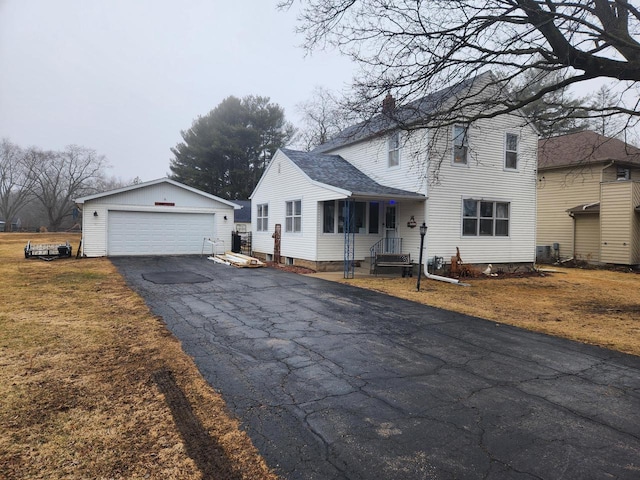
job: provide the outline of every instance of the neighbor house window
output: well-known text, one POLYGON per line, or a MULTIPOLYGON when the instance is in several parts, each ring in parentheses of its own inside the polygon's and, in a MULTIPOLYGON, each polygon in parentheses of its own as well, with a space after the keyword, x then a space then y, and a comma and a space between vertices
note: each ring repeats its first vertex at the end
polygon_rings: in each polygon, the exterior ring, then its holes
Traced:
POLYGON ((285 232, 301 232, 301 223, 302 219, 301 208, 301 200, 297 200, 293 201, 287 201, 285 207, 286 207, 285 218, 285 232))
POLYGON ((498 202, 469 199, 463 199, 463 206, 462 231, 463 236, 509 236, 509 226, 510 204, 507 202, 498 202))
POLYGON ((397 167, 400 162, 400 132, 396 132, 391 134, 388 140, 388 167, 397 167))
POLYGON ((466 126, 458 125, 454 125, 453 130, 453 163, 459 165, 466 165, 468 162, 468 130, 466 126))
POLYGON ((629 180, 630 178, 630 169, 628 168, 621 167, 617 167, 616 178, 618 180, 629 180))
POLYGON ((517 169, 518 157, 518 134, 507 133, 505 143, 505 169, 517 169))
POLYGON ((257 207, 257 231, 262 231, 264 232, 268 231, 268 204, 258 204, 257 207))

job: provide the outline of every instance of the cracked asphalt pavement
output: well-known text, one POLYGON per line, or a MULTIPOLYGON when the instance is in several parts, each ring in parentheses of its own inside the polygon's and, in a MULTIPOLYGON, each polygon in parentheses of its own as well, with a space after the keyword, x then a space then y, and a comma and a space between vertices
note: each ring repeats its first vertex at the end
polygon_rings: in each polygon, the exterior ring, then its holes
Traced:
POLYGON ((198 257, 113 258, 119 271, 182 343, 185 351, 194 358, 203 376, 223 397, 269 465, 286 479, 640 479, 640 358, 527 331, 343 285, 268 268, 235 269, 198 257), (154 283, 146 279, 166 272, 169 283, 154 283), (182 279, 201 278, 196 283, 181 283, 182 279))

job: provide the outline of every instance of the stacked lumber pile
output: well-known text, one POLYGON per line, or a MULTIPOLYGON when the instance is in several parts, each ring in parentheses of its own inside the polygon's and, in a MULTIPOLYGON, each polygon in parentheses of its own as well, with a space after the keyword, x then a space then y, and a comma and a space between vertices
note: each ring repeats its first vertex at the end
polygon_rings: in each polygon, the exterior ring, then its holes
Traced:
POLYGON ((254 257, 228 251, 223 254, 208 257, 208 259, 215 261, 217 263, 221 263, 241 268, 250 268, 265 267, 267 264, 254 257))

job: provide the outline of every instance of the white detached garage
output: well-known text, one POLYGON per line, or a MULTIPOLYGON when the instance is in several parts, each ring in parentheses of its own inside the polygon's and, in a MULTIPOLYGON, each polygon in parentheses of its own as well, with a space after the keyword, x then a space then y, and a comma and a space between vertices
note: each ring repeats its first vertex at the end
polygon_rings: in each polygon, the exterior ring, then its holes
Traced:
POLYGON ((179 255, 202 254, 204 239, 222 240, 226 248, 230 248, 232 231, 234 227, 234 210, 241 207, 234 203, 166 178, 151 181, 76 199, 76 203, 82 212, 82 254, 87 257, 145 255, 179 255))

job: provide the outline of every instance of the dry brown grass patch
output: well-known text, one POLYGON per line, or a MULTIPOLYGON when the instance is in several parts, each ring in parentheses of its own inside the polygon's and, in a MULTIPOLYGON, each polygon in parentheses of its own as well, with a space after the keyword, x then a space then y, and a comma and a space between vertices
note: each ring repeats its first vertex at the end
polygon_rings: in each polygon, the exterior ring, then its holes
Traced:
POLYGON ((349 284, 382 292, 410 300, 536 331, 609 348, 640 356, 640 275, 600 270, 558 269, 559 273, 552 273, 542 277, 508 278, 488 278, 465 280, 472 287, 464 287, 436 281, 423 279, 421 283, 421 292, 416 292, 416 278, 388 278, 383 277, 359 278, 343 281, 349 284))
POLYGON ((218 478, 245 479, 275 479, 235 419, 230 417, 221 398, 203 380, 191 359, 183 353, 178 342, 150 312, 140 297, 132 292, 107 259, 62 259, 50 262, 24 258, 22 249, 29 239, 36 243, 72 241, 74 253, 80 238, 76 235, 48 234, 0 234, 0 305, 0 478, 139 478, 178 479, 218 478), (167 372, 173 380, 171 389, 162 391, 157 372, 167 372), (182 412, 191 412, 190 423, 181 418, 182 412), (180 400, 179 408, 170 404, 172 398, 180 400))

